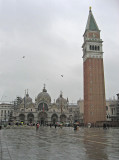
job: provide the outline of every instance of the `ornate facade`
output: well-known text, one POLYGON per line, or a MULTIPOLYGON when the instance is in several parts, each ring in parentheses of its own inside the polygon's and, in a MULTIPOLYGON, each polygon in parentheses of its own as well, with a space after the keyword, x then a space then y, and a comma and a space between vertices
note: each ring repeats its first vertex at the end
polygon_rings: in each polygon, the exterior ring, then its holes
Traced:
MULTIPOLYGON (((51 102, 51 98, 47 91, 44 87, 41 93, 39 93, 35 100, 35 103, 32 102, 32 100, 29 95, 27 91, 27 93, 23 99, 20 99, 20 102, 16 105, 15 105, 13 114, 14 120, 14 122, 34 123, 40 122, 39 123, 42 125, 50 124, 50 123, 54 124, 57 122, 69 123, 73 123, 74 119, 76 118, 73 111, 72 113, 71 110, 72 106, 70 105, 69 104, 68 99, 63 98, 63 96, 61 92, 60 95, 57 99, 56 102, 52 103, 51 102)), ((77 108, 77 105, 74 107, 77 108)))

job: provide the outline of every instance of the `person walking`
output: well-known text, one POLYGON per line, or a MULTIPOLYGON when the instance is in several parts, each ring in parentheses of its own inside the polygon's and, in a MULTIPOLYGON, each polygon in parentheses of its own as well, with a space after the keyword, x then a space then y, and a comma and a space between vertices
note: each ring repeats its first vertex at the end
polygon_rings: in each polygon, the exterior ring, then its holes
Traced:
POLYGON ((37 123, 36 126, 36 130, 40 129, 39 128, 39 123, 37 123))
POLYGON ((55 126, 55 130, 57 126, 57 125, 56 123, 55 126))

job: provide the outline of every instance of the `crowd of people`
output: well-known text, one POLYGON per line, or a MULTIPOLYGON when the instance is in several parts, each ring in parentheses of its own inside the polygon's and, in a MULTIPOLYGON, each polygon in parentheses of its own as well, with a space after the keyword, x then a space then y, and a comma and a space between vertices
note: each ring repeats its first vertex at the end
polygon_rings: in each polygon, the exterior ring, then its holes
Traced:
MULTIPOLYGON (((72 125, 67 124, 69 125, 67 125, 63 123, 60 122, 59 124, 58 122, 54 124, 51 123, 47 124, 40 124, 39 122, 35 123, 29 123, 19 122, 15 122, 17 123, 12 124, 14 123, 9 123, 6 125, 7 124, 1 125, 0 124, 0 129, 1 131, 2 127, 4 128, 8 127, 9 128, 17 126, 25 126, 23 127, 27 126, 36 127, 36 130, 38 130, 40 126, 49 126, 50 128, 53 127, 57 128, 58 127, 62 128, 63 127, 72 127, 75 129, 73 130, 78 130, 80 125, 78 125, 80 124, 76 122, 72 125)), ((103 125, 103 129, 108 129, 110 126, 109 125, 104 123, 103 125)), ((93 125, 90 124, 92 123, 88 123, 87 127, 89 128, 93 128, 93 125)))
POLYGON ((14 127, 12 128, 16 127, 15 128, 19 126, 24 127, 31 126, 32 127, 36 127, 36 130, 38 130, 40 126, 49 126, 50 128, 53 127, 56 129, 57 127, 61 128, 66 127, 74 127, 74 130, 77 130, 78 126, 77 124, 71 125, 66 125, 63 123, 57 123, 53 124, 51 123, 47 124, 43 125, 45 124, 40 124, 39 122, 35 123, 29 123, 19 122, 15 122, 17 123, 12 124, 14 123, 9 123, 6 125, 7 124, 0 125, 0 130, 3 128, 1 127, 6 128, 10 128, 14 127))

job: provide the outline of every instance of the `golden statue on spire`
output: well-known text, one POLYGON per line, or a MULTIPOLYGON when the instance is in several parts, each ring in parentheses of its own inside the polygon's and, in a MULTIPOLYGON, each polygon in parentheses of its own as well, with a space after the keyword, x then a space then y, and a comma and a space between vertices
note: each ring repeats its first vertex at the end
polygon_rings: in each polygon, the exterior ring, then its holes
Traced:
POLYGON ((89 9, 91 12, 91 8, 92 8, 90 5, 89 9))

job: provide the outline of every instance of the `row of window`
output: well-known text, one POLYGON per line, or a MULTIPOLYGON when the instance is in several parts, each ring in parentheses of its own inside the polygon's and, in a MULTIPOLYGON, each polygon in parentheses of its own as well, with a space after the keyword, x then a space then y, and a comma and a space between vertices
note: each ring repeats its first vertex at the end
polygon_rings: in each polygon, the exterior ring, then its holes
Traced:
MULTIPOLYGON (((6 116, 7 112, 6 110, 2 110, 1 111, 1 116, 3 116, 3 111, 4 111, 4 116, 5 114, 6 116)), ((9 109, 8 112, 8 116, 10 112, 9 113, 9 109)))
POLYGON ((115 115, 115 108, 113 108, 111 109, 112 115, 115 115))
POLYGON ((93 46, 95 45, 90 45, 89 48, 91 50, 95 50, 99 51, 100 50, 100 46, 95 46, 97 45, 93 46))

